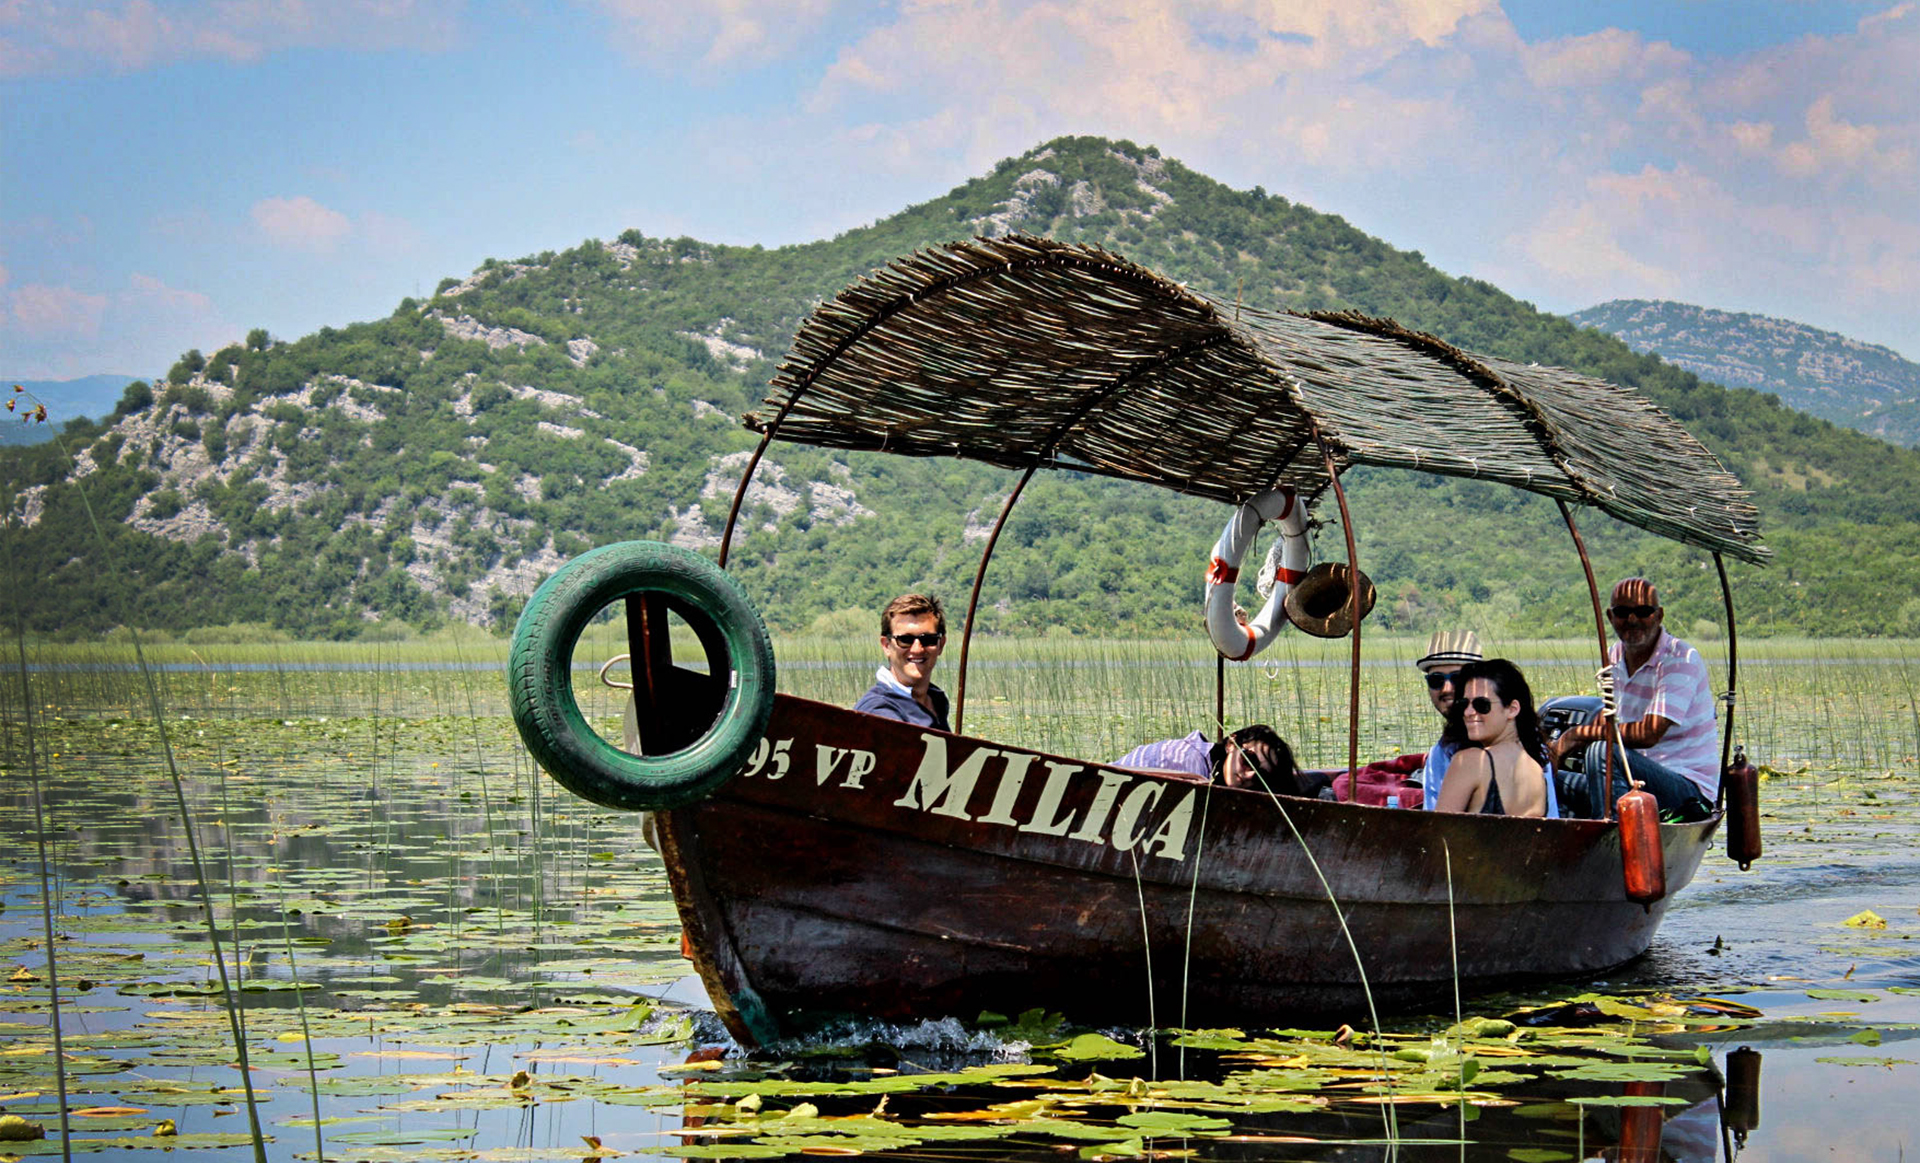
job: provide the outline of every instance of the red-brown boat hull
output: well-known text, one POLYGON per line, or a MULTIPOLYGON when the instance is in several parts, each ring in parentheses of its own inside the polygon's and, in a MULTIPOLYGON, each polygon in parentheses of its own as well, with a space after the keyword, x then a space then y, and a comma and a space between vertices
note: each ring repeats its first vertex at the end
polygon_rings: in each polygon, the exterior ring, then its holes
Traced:
MULTIPOLYGON (((1076 761, 915 727, 781 694, 757 763, 701 804, 658 814, 660 844, 698 968, 718 1010, 742 1042, 764 1042, 841 1013, 895 1019, 1049 1008, 1084 1022, 1200 1026, 1265 1023, 1362 1004, 1361 974, 1380 1005, 1449 1000, 1456 977, 1462 986, 1605 971, 1646 951, 1667 901, 1644 908, 1625 896, 1618 828, 1610 822, 1423 813, 1266 795, 1076 761)), ((1669 897, 1689 883, 1720 820, 1661 827, 1669 897)))

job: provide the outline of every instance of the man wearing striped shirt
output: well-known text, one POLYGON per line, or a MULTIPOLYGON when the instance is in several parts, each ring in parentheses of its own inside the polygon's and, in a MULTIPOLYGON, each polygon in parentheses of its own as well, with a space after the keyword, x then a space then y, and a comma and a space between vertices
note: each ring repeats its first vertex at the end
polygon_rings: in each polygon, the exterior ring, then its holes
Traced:
MULTIPOLYGON (((1705 666, 1697 650, 1664 630, 1664 612, 1651 581, 1633 576, 1615 585, 1608 615, 1617 639, 1610 652, 1618 698, 1620 732, 1627 749, 1625 760, 1616 750, 1610 803, 1628 791, 1627 768, 1655 797, 1662 811, 1698 819, 1710 811, 1718 793, 1719 773, 1714 701, 1705 666)), ((1548 748, 1556 763, 1577 746, 1585 746, 1581 765, 1591 780, 1598 781, 1607 761, 1602 726, 1598 722, 1569 729, 1548 748)))

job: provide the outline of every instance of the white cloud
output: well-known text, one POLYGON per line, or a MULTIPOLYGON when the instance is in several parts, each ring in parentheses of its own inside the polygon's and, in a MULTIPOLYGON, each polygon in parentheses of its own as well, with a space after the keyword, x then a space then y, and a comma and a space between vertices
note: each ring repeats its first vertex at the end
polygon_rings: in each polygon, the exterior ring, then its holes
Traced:
POLYGON ((322 205, 310 197, 302 195, 289 198, 267 198, 254 203, 249 215, 262 236, 274 244, 316 253, 330 253, 354 228, 345 214, 322 205))
POLYGON ((1687 68, 1692 62, 1690 55, 1666 43, 1645 41, 1638 33, 1620 29, 1606 29, 1590 34, 1526 46, 1520 55, 1528 80, 1542 89, 1580 89, 1668 76, 1687 68))
POLYGON ((1058 0, 920 0, 903 6, 842 47, 798 114, 774 127, 746 127, 767 144, 804 131, 814 143, 809 165, 895 179, 928 172, 970 174, 1061 133, 1096 133, 1153 145, 1202 171, 1342 214, 1399 246, 1422 249, 1451 270, 1494 277, 1519 294, 1566 310, 1619 294, 1655 294, 1837 322, 1847 315, 1875 338, 1920 351, 1920 325, 1887 297, 1920 270, 1910 238, 1920 219, 1920 5, 1900 4, 1837 36, 1806 35, 1742 55, 1701 57, 1626 28, 1528 44, 1492 2, 1359 0, 1122 0, 1097 6, 1058 0))
POLYGON ((212 299, 203 293, 172 287, 159 278, 136 272, 130 276, 128 288, 120 297, 120 305, 140 310, 181 312, 189 314, 211 314, 213 309, 212 299))
POLYGON ((161 278, 136 272, 121 286, 100 291, 36 283, 17 287, 0 299, 0 349, 7 350, 10 373, 23 377, 56 379, 112 371, 154 374, 165 369, 149 367, 155 352, 181 352, 192 346, 211 352, 236 338, 241 331, 223 317, 208 294, 171 285, 161 278))
POLYGON ((708 0, 702 4, 681 0, 579 0, 607 19, 612 44, 626 55, 645 64, 677 72, 688 62, 704 68, 761 64, 792 52, 817 29, 835 5, 835 0, 708 0))
POLYGON ((61 337, 88 337, 98 334, 108 302, 107 296, 80 291, 71 287, 26 283, 12 292, 9 313, 17 328, 30 339, 45 339, 61 337))
POLYGON ((0 76, 92 72, 104 67, 122 72, 195 59, 250 61, 283 49, 320 47, 445 49, 455 38, 462 0, 190 0, 160 4, 150 0, 10 0, 0 5, 0 76))
POLYGON ((1805 119, 1806 137, 1781 147, 1774 155, 1775 165, 1792 177, 1808 178, 1826 175, 1841 176, 1860 170, 1890 172, 1911 171, 1915 164, 1911 149, 1897 146, 1890 149, 1876 148, 1884 133, 1880 127, 1850 123, 1835 116, 1834 96, 1824 93, 1808 108, 1805 119))

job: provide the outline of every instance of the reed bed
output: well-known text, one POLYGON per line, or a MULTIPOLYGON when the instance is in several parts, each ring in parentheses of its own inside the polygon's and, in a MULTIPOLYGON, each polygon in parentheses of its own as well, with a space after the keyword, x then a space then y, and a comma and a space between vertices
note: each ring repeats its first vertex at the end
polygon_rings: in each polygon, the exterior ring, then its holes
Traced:
MULTIPOLYGON (((162 645, 147 652, 169 718, 398 719, 442 716, 496 718, 506 715, 504 640, 471 637, 450 650, 448 642, 162 645)), ((1213 729, 1215 666, 1204 645, 1181 639, 977 638, 971 648, 966 710, 968 733, 1089 759, 1113 758, 1143 741, 1213 729)), ((1777 765, 1884 770, 1911 768, 1920 752, 1920 641, 1892 639, 1764 639, 1743 642, 1735 736, 1758 759, 1777 765)), ((1258 660, 1225 666, 1226 726, 1268 722, 1291 741, 1304 764, 1343 765, 1347 733, 1347 644, 1287 635, 1258 660)), ((137 719, 151 714, 128 646, 27 643, 25 657, 37 703, 72 718, 137 719)), ((1367 637, 1361 677, 1361 755, 1379 757, 1425 749, 1438 726, 1411 664, 1425 640, 1367 637)), ((775 639, 782 691, 848 706, 871 684, 880 653, 872 638, 792 638, 775 639)), ((1523 666, 1538 699, 1593 691, 1598 649, 1588 640, 1527 640, 1499 648, 1523 666)), ((576 655, 576 692, 588 717, 616 732, 625 696, 596 680, 598 663, 625 652, 624 626, 618 622, 591 626, 576 655)), ((1717 691, 1727 687, 1724 643, 1698 642, 1717 691)), ((959 652, 957 637, 947 648, 935 678, 955 695, 959 652)), ((691 633, 676 636, 675 657, 696 668, 705 665, 691 633)), ((18 718, 12 694, 0 712, 18 718)))

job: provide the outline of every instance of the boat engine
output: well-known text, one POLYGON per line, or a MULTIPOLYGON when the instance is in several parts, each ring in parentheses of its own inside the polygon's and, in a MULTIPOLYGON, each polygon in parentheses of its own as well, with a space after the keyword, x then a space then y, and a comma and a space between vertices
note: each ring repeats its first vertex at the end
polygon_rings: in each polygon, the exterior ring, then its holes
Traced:
MULTIPOLYGON (((1582 751, 1568 754, 1555 769, 1555 789, 1563 817, 1596 819, 1609 817, 1606 789, 1597 785, 1605 779, 1603 774, 1590 776, 1583 771, 1582 751)), ((1550 744, 1568 729, 1596 721, 1601 715, 1603 704, 1599 696, 1569 695, 1546 700, 1538 709, 1542 741, 1550 744)))

